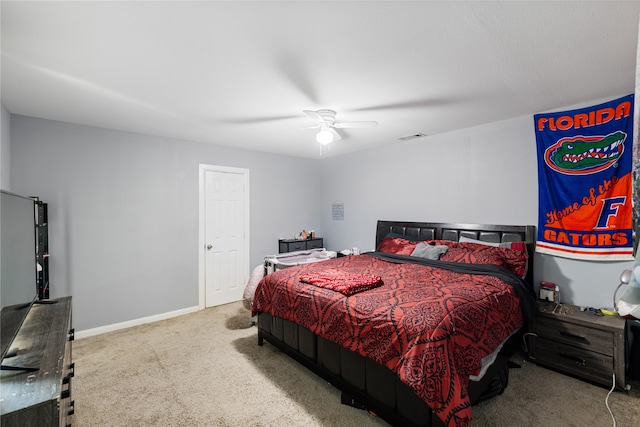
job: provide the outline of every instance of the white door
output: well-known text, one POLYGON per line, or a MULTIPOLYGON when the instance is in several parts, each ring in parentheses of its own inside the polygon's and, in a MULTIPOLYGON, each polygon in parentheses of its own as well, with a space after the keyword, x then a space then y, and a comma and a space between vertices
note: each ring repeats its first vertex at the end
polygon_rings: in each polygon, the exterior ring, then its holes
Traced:
POLYGON ((248 171, 211 167, 200 171, 204 174, 204 212, 200 211, 204 218, 204 252, 204 281, 205 307, 209 307, 224 304, 242 299, 249 273, 248 250, 248 171))

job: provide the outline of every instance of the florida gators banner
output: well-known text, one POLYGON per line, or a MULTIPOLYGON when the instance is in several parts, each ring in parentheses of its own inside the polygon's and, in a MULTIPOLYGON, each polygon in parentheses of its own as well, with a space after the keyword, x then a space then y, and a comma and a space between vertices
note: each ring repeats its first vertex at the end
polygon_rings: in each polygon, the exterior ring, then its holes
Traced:
POLYGON ((633 259, 633 214, 632 191, 633 131, 633 94, 625 97, 592 107, 562 112, 538 114, 534 115, 538 162, 539 198, 539 213, 536 252, 576 259, 609 261, 633 259))

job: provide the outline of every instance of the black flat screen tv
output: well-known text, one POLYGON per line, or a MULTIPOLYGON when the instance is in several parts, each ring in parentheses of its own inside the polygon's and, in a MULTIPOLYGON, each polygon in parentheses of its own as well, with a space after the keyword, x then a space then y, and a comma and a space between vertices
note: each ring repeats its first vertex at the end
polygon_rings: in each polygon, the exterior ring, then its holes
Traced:
POLYGON ((36 240, 35 220, 36 208, 34 199, 18 195, 2 190, 0 196, 0 302, 1 310, 0 337, 3 365, 9 349, 32 305, 38 296, 37 281, 36 240))

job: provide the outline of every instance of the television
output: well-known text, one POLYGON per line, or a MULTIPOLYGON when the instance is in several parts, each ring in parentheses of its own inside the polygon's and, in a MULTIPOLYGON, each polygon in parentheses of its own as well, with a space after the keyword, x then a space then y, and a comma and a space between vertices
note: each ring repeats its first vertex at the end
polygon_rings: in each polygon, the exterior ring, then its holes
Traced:
POLYGON ((38 278, 36 254, 37 250, 36 231, 36 200, 1 190, 0 199, 0 300, 1 312, 0 335, 2 362, 2 369, 5 369, 5 359, 11 356, 8 352, 31 307, 38 297, 37 276, 38 278))

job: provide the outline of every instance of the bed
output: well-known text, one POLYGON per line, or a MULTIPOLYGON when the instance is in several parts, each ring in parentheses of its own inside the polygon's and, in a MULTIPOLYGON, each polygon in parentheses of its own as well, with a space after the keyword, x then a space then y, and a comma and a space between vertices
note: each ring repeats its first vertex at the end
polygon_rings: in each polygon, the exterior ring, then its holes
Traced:
POLYGON ((535 226, 489 225, 378 221, 376 232, 376 251, 283 269, 268 275, 260 281, 254 296, 253 314, 258 316, 258 344, 262 346, 265 340, 279 348, 342 391, 343 403, 366 409, 393 425, 404 426, 467 426, 472 418, 472 405, 506 368, 509 358, 522 343, 522 335, 534 327, 535 299, 531 284, 535 226))

